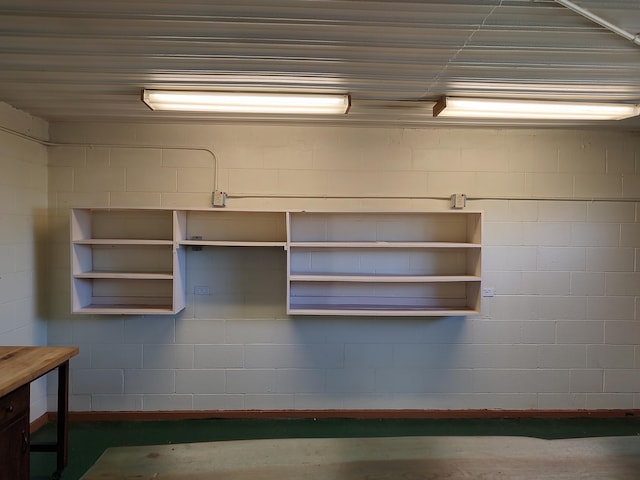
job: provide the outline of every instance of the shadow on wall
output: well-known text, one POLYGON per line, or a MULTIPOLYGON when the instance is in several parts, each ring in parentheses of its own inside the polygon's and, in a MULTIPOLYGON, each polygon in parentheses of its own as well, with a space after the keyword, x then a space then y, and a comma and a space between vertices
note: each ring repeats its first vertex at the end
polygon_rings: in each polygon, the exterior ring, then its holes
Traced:
POLYGON ((301 346, 294 351, 295 361, 304 372, 292 371, 289 379, 291 391, 296 394, 296 408, 305 409, 324 408, 347 409, 419 409, 454 408, 446 403, 446 394, 472 391, 472 370, 461 368, 461 358, 457 346, 471 341, 471 328, 465 317, 420 318, 380 317, 293 317, 289 320, 293 338, 301 346))
MULTIPOLYGON (((33 293, 34 299, 33 304, 36 310, 34 313, 37 318, 46 319, 50 317, 51 293, 51 289, 48 288, 50 267, 49 263, 49 254, 51 242, 51 238, 49 230, 48 209, 34 209, 31 217, 33 233, 33 241, 31 254, 33 261, 31 268, 32 272, 33 293)), ((41 343, 46 345, 46 338, 44 338, 41 343)))

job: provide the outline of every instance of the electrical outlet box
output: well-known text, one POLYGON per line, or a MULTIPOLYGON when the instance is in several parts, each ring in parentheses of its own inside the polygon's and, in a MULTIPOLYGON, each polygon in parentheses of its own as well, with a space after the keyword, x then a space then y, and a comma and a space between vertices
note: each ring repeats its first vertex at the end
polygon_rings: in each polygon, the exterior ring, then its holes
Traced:
POLYGON ((218 191, 217 190, 213 192, 212 197, 212 205, 215 207, 223 207, 225 206, 226 198, 226 192, 218 191))
POLYGON ((451 208, 456 209, 463 209, 466 205, 466 195, 463 193, 455 193, 451 195, 451 208))
POLYGON ((210 295, 210 288, 207 286, 195 286, 194 289, 194 294, 197 295, 210 295))
POLYGON ((493 287, 483 287, 482 290, 482 296, 485 297, 494 297, 495 293, 495 288, 493 287))

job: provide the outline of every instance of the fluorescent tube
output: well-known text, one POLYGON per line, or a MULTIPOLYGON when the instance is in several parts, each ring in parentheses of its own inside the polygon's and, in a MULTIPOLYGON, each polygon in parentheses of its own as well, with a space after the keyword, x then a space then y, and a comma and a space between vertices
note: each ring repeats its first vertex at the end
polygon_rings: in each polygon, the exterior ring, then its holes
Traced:
POLYGON ((231 92, 207 91, 180 91, 150 90, 144 89, 142 95, 142 100, 153 110, 225 113, 265 113, 288 114, 346 114, 350 106, 350 95, 279 93, 231 92))
POLYGON ((631 104, 569 102, 504 99, 488 99, 453 97, 442 97, 434 106, 433 113, 434 117, 447 117, 493 119, 542 119, 575 120, 617 120, 637 116, 640 112, 639 106, 631 104))

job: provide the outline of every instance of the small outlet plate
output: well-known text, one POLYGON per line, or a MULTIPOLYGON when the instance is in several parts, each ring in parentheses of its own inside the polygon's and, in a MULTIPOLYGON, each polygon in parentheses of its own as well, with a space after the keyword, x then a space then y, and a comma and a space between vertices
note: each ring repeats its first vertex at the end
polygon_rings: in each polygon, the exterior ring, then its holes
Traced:
POLYGON ((495 295, 495 288, 493 287, 484 287, 486 288, 482 288, 482 296, 485 297, 494 297, 495 295))
POLYGON ((451 195, 451 208, 456 209, 463 209, 466 205, 466 195, 463 193, 455 193, 451 195))
POLYGON ((195 286, 194 289, 194 294, 197 295, 210 295, 210 288, 207 286, 195 286))
POLYGON ((212 205, 215 207, 224 207, 226 202, 226 192, 218 191, 217 190, 213 192, 212 197, 212 205))

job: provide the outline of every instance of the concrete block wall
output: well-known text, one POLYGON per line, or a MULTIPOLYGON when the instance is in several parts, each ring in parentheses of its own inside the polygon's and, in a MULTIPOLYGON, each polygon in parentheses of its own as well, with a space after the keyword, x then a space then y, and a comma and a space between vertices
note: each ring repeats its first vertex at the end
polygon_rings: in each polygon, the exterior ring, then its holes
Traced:
POLYGON ((53 124, 51 128, 53 141, 72 144, 49 149, 49 189, 52 298, 49 343, 79 345, 82 353, 72 361, 71 386, 73 411, 135 410, 370 409, 640 409, 640 138, 637 134, 591 130, 414 129, 391 128, 111 124, 53 124), (483 299, 482 315, 463 318, 288 318, 285 313, 285 253, 277 249, 210 249, 188 253, 187 308, 177 316, 70 316, 68 208, 84 206, 209 207, 214 186, 229 193, 228 208, 290 209, 448 210, 448 195, 460 191, 469 195, 468 209, 485 211, 483 269, 485 286, 495 288, 495 297, 483 299), (212 295, 193 296, 195 285, 208 285, 212 295))
MULTIPOLYGON (((47 148, 38 143, 0 129, 0 345, 47 345, 46 315, 47 301, 47 256, 48 202, 47 194, 48 180, 47 148)), ((48 126, 45 122, 15 109, 4 103, 0 103, 0 126, 39 138, 46 139, 48 126)), ((31 384, 31 415, 33 420, 47 411, 46 382, 42 380, 31 384)))

